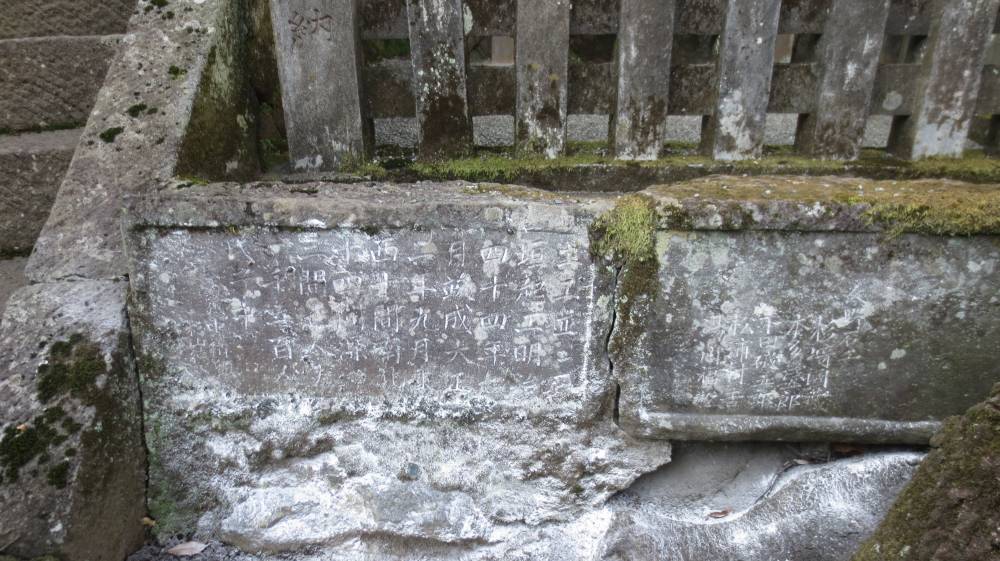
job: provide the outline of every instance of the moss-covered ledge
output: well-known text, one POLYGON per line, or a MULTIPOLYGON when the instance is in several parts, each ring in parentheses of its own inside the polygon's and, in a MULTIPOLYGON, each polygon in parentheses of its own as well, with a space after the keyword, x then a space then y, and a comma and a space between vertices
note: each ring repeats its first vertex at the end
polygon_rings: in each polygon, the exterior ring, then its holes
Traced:
POLYGON ((661 229, 732 230, 744 229, 865 232, 883 232, 893 236, 905 233, 953 236, 1000 235, 1000 185, 981 185, 941 179, 919 180, 874 180, 861 178, 764 176, 756 177, 715 176, 686 182, 650 187, 645 191, 658 201, 661 215, 661 229))
MULTIPOLYGON (((1000 159, 992 158, 981 152, 970 152, 962 159, 930 159, 911 161, 895 158, 883 150, 867 149, 857 161, 816 160, 797 155, 788 147, 770 147, 761 159, 736 162, 718 162, 699 154, 694 145, 669 145, 658 160, 645 162, 629 162, 616 160, 608 154, 606 143, 578 143, 571 143, 565 156, 551 160, 536 156, 517 155, 512 150, 479 148, 471 157, 432 162, 416 161, 407 150, 391 147, 381 148, 373 161, 357 163, 342 171, 358 180, 366 179, 397 182, 462 180, 477 182, 513 183, 560 191, 638 191, 652 185, 680 182, 713 175, 782 176, 836 176, 888 180, 949 179, 981 184, 1000 183, 1000 159)), ((268 179, 297 181, 278 166, 264 177, 268 179)), ((310 180, 328 178, 310 176, 310 180)))

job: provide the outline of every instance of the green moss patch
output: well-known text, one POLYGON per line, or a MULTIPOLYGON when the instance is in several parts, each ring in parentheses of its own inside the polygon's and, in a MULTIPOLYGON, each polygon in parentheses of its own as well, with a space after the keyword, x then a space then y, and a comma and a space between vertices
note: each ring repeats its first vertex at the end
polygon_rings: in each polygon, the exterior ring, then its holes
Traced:
POLYGON ((435 161, 417 161, 412 151, 394 147, 379 147, 374 161, 349 164, 342 171, 379 179, 398 181, 435 180, 462 180, 505 184, 514 183, 549 189, 577 191, 638 191, 651 185, 684 181, 714 175, 737 175, 760 176, 768 175, 845 176, 879 179, 910 180, 932 178, 947 178, 975 183, 1000 183, 1000 159, 991 158, 980 152, 971 152, 961 159, 931 159, 916 161, 900 160, 883 150, 866 149, 858 160, 850 162, 812 159, 797 155, 791 147, 769 147, 761 159, 733 162, 719 162, 700 154, 694 144, 672 144, 665 146, 660 158, 654 161, 634 162, 615 160, 604 142, 575 142, 569 144, 565 155, 554 160, 527 153, 518 153, 512 148, 477 148, 470 157, 435 161))
POLYGON ((122 127, 113 127, 106 130, 99 134, 99 138, 106 143, 114 143, 117 138, 124 130, 122 127))
MULTIPOLYGON (((98 346, 85 341, 82 336, 74 335, 67 341, 59 341, 52 344, 47 362, 39 367, 36 386, 38 401, 49 406, 32 419, 21 424, 13 424, 4 428, 0 443, 0 483, 14 483, 21 477, 23 468, 34 462, 38 466, 47 464, 55 453, 57 448, 66 442, 70 436, 79 432, 83 426, 67 415, 61 404, 64 398, 74 398, 89 404, 97 403, 97 377, 106 372, 107 365, 98 346)), ((46 477, 51 485, 61 488, 65 486, 71 466, 65 461, 47 469, 46 477)), ((74 455, 67 450, 60 453, 57 457, 74 455)))

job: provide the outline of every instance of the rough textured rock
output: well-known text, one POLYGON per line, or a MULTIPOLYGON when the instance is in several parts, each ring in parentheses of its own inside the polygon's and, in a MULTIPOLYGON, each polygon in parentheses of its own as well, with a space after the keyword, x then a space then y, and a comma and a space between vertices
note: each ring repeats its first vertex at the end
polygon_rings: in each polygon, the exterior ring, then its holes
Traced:
POLYGON ((0 39, 24 38, 28 37, 106 35, 123 33, 136 3, 136 0, 47 0, 43 2, 36 0, 8 0, 4 3, 3 16, 0 20, 0 39))
POLYGON ((0 330, 0 399, 5 404, 0 416, 0 517, 0 541, 8 553, 26 558, 52 554, 72 561, 119 560, 141 544, 143 534, 145 457, 142 442, 138 384, 133 367, 125 308, 125 285, 120 283, 82 281, 36 285, 20 289, 9 301, 0 330))
POLYGON ((0 255, 5 253, 24 254, 29 252, 47 219, 60 184, 68 167, 80 135, 79 129, 46 133, 0 136, 0 255))
MULTIPOLYGON (((462 560, 485 561, 588 561, 659 560, 700 561, 707 559, 753 561, 793 560, 844 561, 869 532, 913 471, 922 454, 909 452, 877 452, 826 463, 826 451, 807 447, 754 444, 685 444, 677 447, 675 461, 642 478, 604 504, 568 523, 546 523, 527 528, 510 525, 504 542, 442 546, 422 541, 401 539, 393 543, 381 536, 360 536, 339 548, 340 554, 305 552, 292 556, 296 559, 462 560)), ((270 560, 280 556, 264 552, 244 552, 213 540, 207 549, 191 561, 270 560)), ((130 561, 167 561, 172 558, 163 552, 177 541, 169 538, 161 545, 150 545, 131 557, 130 561)))
POLYGON ((12 259, 0 260, 0 317, 2 317, 3 311, 9 298, 15 291, 23 286, 26 282, 24 275, 24 270, 27 258, 14 258, 12 259))
POLYGON ((55 202, 50 218, 38 241, 28 268, 28 276, 35 282, 71 278, 114 279, 125 273, 125 263, 121 254, 120 225, 120 205, 123 194, 150 188, 171 178, 176 167, 181 144, 186 134, 191 112, 213 45, 219 40, 220 23, 231 15, 226 8, 233 6, 219 0, 188 2, 169 19, 163 9, 143 10, 133 18, 131 30, 122 38, 123 46, 107 73, 107 86, 98 93, 92 116, 83 132, 82 140, 55 202))
POLYGON ((118 43, 119 36, 95 37, 52 37, 0 40, 0 60, 5 61, 0 70, 0 128, 16 131, 55 127, 78 126, 86 121, 118 43))
POLYGON ((957 561, 973 559, 987 561, 1000 560, 1000 493, 997 488, 1000 477, 1000 383, 988 400, 971 408, 965 415, 951 419, 932 443, 938 447, 930 453, 870 540, 866 542, 853 559, 857 561, 873 561, 887 559, 957 561))

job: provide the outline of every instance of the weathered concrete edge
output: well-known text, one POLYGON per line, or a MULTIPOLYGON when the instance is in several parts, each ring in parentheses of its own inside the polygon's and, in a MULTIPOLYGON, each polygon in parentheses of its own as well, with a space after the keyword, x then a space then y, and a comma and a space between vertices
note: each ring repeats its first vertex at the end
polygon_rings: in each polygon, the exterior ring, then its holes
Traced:
MULTIPOLYGON (((217 228, 250 226, 305 229, 363 228, 376 225, 365 222, 377 217, 379 226, 387 228, 469 226, 461 217, 480 209, 499 207, 508 210, 548 207, 562 209, 576 220, 592 220, 612 206, 615 195, 580 198, 554 197, 549 193, 526 188, 512 196, 501 192, 480 194, 474 184, 462 182, 417 184, 336 184, 326 183, 304 184, 215 184, 194 188, 135 194, 125 197, 126 214, 123 223, 126 230, 145 227, 174 228, 217 228), (378 195, 391 198, 391 205, 379 205, 378 195)), ((549 225, 545 231, 570 232, 575 228, 549 225)), ((482 226, 496 229, 507 224, 494 221, 482 226)))
MULTIPOLYGON (((393 205, 408 211, 401 214, 401 222, 433 224, 436 219, 420 220, 412 212, 426 206, 443 204, 457 208, 501 203, 512 207, 534 204, 558 205, 580 214, 594 217, 611 207, 616 199, 628 195, 648 196, 655 202, 659 216, 658 231, 774 231, 836 233, 899 234, 892 223, 873 219, 872 213, 877 201, 798 200, 791 198, 726 198, 709 195, 672 193, 657 185, 635 193, 554 192, 523 186, 457 181, 398 184, 392 183, 346 183, 327 181, 296 183, 265 182, 245 183, 217 183, 193 186, 175 181, 169 186, 125 195, 125 204, 132 216, 130 223, 170 227, 217 227, 221 224, 238 226, 247 225, 289 227, 315 227, 293 211, 312 208, 316 218, 326 217, 325 223, 338 223, 360 209, 373 206, 367 198, 390 189, 407 195, 408 199, 392 201, 393 205), (254 213, 236 212, 234 202, 249 204, 255 209, 254 213), (260 216, 262 212, 271 213, 264 219, 260 216)), ((975 235, 993 236, 992 231, 975 235)), ((815 178, 820 181, 843 178, 815 178)))
POLYGON ((109 69, 48 219, 27 267, 26 274, 32 282, 80 279, 115 279, 126 273, 119 235, 119 217, 122 195, 165 184, 173 177, 190 117, 212 50, 220 39, 218 29, 234 3, 229 0, 206 0, 189 3, 176 19, 163 18, 158 10, 136 12, 109 69), (135 118, 129 112, 140 104, 148 107, 135 118), (164 76, 165 80, 152 82, 149 75, 164 76), (153 83, 166 83, 167 87, 153 87, 153 83))
POLYGON ((943 424, 937 421, 906 422, 872 419, 828 417, 756 415, 728 415, 653 413, 639 411, 635 417, 642 423, 622 421, 622 425, 628 433, 638 438, 702 441, 746 441, 757 440, 803 442, 839 441, 844 439, 844 434, 852 434, 852 441, 873 444, 903 444, 926 445, 943 424))

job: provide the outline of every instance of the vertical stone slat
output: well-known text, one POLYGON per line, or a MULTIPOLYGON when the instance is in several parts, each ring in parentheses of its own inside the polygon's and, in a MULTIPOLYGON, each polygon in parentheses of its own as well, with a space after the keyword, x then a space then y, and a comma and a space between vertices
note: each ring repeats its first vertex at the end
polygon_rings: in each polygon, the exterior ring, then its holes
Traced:
POLYGON ((571 0, 517 0, 516 60, 517 78, 516 129, 516 147, 519 152, 540 154, 554 159, 565 151, 568 108, 568 65, 571 0))
POLYGON ((935 0, 931 29, 926 44, 927 50, 923 60, 914 114, 895 121, 889 147, 890 151, 901 157, 913 159, 936 156, 958 157, 962 155, 974 115, 988 40, 996 19, 1000 0, 935 0))
POLYGON ((730 0, 726 10, 725 25, 719 50, 717 96, 713 115, 706 117, 702 133, 702 151, 717 160, 730 161, 759 157, 762 151, 779 19, 780 0, 730 0))
POLYGON ((839 0, 833 4, 817 49, 819 76, 815 112, 804 117, 796 139, 796 147, 802 153, 821 158, 852 160, 858 158, 870 108, 875 79, 884 38, 890 0, 839 0))
POLYGON ((627 160, 652 160, 657 158, 665 140, 675 6, 674 0, 620 0, 620 23, 615 64, 617 89, 616 107, 612 110, 611 137, 610 142, 616 158, 627 160))
POLYGON ((424 159, 462 156, 472 149, 473 133, 467 98, 463 8, 461 0, 407 0, 407 11, 411 52, 414 75, 414 87, 418 125, 419 156, 424 159))
POLYGON ((344 163, 369 158, 374 136, 362 89, 361 62, 362 53, 359 40, 357 0, 271 0, 270 9, 277 47, 277 56, 291 160, 295 171, 333 171, 344 163))

